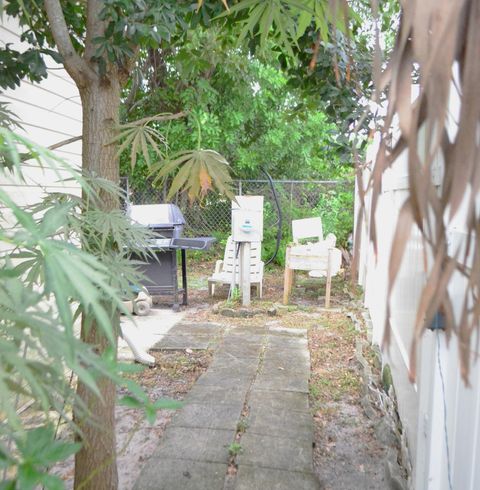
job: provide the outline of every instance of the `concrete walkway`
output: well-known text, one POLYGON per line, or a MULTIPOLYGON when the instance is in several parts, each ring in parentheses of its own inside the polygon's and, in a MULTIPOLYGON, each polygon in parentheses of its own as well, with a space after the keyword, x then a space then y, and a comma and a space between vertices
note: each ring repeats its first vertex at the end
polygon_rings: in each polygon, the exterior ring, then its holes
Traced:
MULTIPOLYGON (((148 316, 136 316, 129 318, 125 316, 121 316, 121 322, 122 330, 124 330, 134 339, 138 349, 147 351, 160 341, 175 325, 182 320, 185 315, 185 312, 175 312, 170 308, 153 308, 148 316)), ((118 346, 118 359, 122 361, 134 361, 134 355, 128 345, 120 336, 118 346)))
MULTIPOLYGON (((199 379, 187 397, 184 408, 178 412, 164 434, 157 449, 147 462, 135 486, 136 490, 222 490, 226 489, 247 490, 319 489, 319 485, 313 473, 312 461, 313 423, 308 404, 308 385, 310 362, 305 330, 269 326, 254 328, 248 327, 228 328, 220 341, 209 369, 199 379), (229 463, 235 464, 238 470, 232 472, 229 463)), ((177 339, 186 334, 187 327, 182 324, 177 339)), ((172 344, 180 349, 179 341, 172 344)), ((169 333, 175 335, 175 326, 169 333)), ((202 325, 203 331, 209 327, 202 325)))

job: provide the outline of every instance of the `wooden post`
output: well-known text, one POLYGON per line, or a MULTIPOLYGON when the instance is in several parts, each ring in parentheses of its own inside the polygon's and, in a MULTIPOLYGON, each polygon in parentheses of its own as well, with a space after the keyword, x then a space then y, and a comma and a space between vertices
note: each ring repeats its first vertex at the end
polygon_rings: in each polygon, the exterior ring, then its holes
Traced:
POLYGON ((286 252, 285 266, 284 277, 284 285, 283 304, 286 305, 288 304, 290 294, 293 281, 294 270, 289 268, 290 247, 287 247, 286 252))
POLYGON ((325 301, 325 308, 330 308, 330 304, 331 284, 331 251, 330 247, 328 251, 327 266, 326 288, 325 301))
POLYGON ((242 306, 250 306, 251 300, 251 279, 250 275, 251 249, 251 242, 243 242, 241 245, 241 254, 240 252, 241 260, 240 264, 241 268, 241 276, 242 298, 242 306))

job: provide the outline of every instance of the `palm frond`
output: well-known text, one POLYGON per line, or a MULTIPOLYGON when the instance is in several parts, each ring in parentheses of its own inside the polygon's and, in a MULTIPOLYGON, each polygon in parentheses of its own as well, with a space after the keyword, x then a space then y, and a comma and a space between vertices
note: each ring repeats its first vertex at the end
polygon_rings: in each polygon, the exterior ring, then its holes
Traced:
POLYGON ((232 178, 229 172, 229 164, 223 156, 214 150, 208 150, 199 149, 190 151, 183 151, 175 154, 171 157, 160 162, 152 166, 151 175, 154 179, 154 185, 163 182, 169 177, 174 176, 166 199, 171 199, 178 191, 186 191, 191 201, 202 199, 206 196, 208 192, 216 188, 221 193, 232 199, 234 198, 232 190, 232 178))
POLYGON ((132 169, 136 166, 138 155, 142 155, 146 164, 150 169, 152 162, 152 156, 150 152, 151 149, 156 160, 163 160, 169 147, 166 138, 160 131, 158 127, 159 123, 184 117, 186 114, 182 112, 175 114, 169 114, 165 113, 152 116, 135 121, 125 123, 119 126, 117 135, 112 141, 112 143, 121 142, 117 154, 118 157, 126 150, 130 149, 130 162, 132 169))

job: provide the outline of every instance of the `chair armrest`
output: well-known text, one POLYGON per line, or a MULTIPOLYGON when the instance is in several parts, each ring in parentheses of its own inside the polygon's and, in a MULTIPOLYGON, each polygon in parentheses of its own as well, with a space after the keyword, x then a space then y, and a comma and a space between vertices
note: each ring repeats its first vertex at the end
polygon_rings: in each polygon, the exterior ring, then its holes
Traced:
POLYGON ((260 260, 258 268, 258 272, 262 277, 263 275, 264 267, 264 263, 265 262, 261 261, 260 260))
POLYGON ((221 271, 223 264, 223 260, 217 260, 215 266, 215 271, 213 272, 217 273, 221 272, 221 271))

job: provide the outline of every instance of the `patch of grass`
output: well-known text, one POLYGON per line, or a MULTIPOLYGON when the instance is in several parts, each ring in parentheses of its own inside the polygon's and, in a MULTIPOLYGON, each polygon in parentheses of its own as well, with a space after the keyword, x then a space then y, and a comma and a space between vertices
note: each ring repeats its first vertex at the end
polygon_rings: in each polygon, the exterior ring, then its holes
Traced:
POLYGON ((320 397, 321 391, 321 390, 317 384, 310 384, 309 389, 310 396, 315 399, 317 399, 320 397))
POLYGON ((342 375, 340 381, 340 386, 343 390, 348 392, 360 390, 361 386, 361 381, 358 375, 350 370, 346 370, 342 375))
POLYGON ((188 285, 189 289, 204 289, 208 287, 208 278, 206 277, 194 277, 188 279, 188 285))
POLYGON ((373 369, 380 371, 381 369, 381 360, 380 356, 379 351, 372 347, 373 346, 367 345, 369 346, 364 346, 362 352, 364 357, 373 369))
POLYGON ((231 443, 228 449, 230 456, 234 457, 242 453, 243 451, 242 445, 236 442, 232 442, 234 443, 231 443))
POLYGON ((242 433, 244 433, 247 429, 249 425, 249 422, 247 418, 246 417, 242 417, 237 424, 237 432, 242 433))

